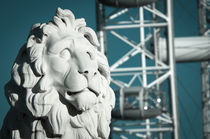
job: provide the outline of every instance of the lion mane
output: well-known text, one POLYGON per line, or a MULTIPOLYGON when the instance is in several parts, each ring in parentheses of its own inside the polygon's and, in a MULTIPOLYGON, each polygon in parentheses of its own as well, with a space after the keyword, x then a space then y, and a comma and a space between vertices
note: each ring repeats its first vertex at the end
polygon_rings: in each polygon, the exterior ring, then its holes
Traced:
MULTIPOLYGON (((46 24, 37 24, 33 25, 28 38, 27 43, 22 46, 14 63, 11 74, 11 79, 5 86, 5 95, 11 107, 4 120, 4 123, 0 133, 0 139, 6 139, 10 138, 17 139, 49 139, 53 138, 68 139, 66 138, 77 139, 108 138, 110 130, 109 126, 111 118, 111 111, 115 104, 115 98, 113 90, 109 87, 110 81, 110 73, 108 63, 106 57, 96 49, 99 45, 95 32, 91 28, 87 27, 84 19, 76 19, 71 11, 58 8, 54 17, 53 20, 46 24), (44 60, 45 51, 47 50, 50 45, 56 43, 58 36, 70 35, 74 38, 77 33, 91 44, 97 64, 100 82, 99 94, 95 97, 97 101, 93 104, 87 100, 83 101, 90 107, 86 108, 82 107, 78 109, 76 103, 75 105, 66 100, 65 95, 60 92, 53 82, 56 80, 49 75, 48 66, 44 60)), ((73 85, 74 81, 72 78, 71 82, 73 85)))

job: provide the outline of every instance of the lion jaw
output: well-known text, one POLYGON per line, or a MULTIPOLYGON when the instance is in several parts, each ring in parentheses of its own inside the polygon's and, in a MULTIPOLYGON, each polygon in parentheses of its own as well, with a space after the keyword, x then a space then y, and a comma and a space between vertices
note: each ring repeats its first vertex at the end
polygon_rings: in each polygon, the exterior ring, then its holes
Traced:
POLYGON ((84 111, 88 110, 98 103, 98 96, 99 94, 87 88, 84 89, 78 92, 74 92, 66 91, 65 96, 64 96, 66 100, 70 102, 77 110, 81 111, 85 112, 84 111))

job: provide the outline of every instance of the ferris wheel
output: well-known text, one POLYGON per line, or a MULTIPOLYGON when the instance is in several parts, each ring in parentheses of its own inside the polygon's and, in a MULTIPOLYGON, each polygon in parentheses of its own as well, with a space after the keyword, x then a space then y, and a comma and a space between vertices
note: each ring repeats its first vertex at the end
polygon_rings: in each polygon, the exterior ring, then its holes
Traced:
MULTIPOLYGON (((166 138, 170 137, 176 139, 180 138, 180 125, 178 109, 179 102, 177 95, 177 89, 176 74, 175 70, 176 66, 175 62, 179 62, 208 61, 210 57, 210 39, 209 35, 180 37, 174 37, 173 26, 173 13, 172 9, 173 5, 172 1, 168 0, 164 1, 152 0, 139 0, 141 1, 132 0, 128 1, 124 0, 96 0, 97 28, 99 40, 101 44, 101 49, 100 51, 106 54, 111 64, 111 81, 114 88, 117 100, 115 109, 112 114, 113 119, 112 124, 112 136, 118 136, 121 138, 166 138)), ((205 87, 208 87, 209 80, 205 80, 205 87)), ((202 34, 208 34, 208 29, 202 34)), ((206 66, 202 69, 205 69, 210 66, 206 66)), ((206 79, 206 74, 202 77, 206 79)))

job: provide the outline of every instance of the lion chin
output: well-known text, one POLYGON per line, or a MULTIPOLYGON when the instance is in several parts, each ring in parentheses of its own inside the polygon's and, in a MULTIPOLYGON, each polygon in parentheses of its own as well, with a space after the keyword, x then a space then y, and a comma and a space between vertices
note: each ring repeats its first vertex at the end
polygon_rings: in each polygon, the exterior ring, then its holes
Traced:
POLYGON ((56 14, 51 22, 44 24, 35 24, 31 30, 26 44, 22 46, 14 63, 12 70, 11 79, 5 86, 5 95, 11 107, 4 120, 3 126, 0 132, 0 139, 6 139, 10 138, 15 139, 93 139, 108 138, 110 130, 111 112, 115 104, 115 96, 113 91, 110 87, 110 75, 109 66, 106 57, 96 49, 100 46, 95 33, 92 29, 87 27, 84 19, 76 19, 71 11, 58 8, 56 14))

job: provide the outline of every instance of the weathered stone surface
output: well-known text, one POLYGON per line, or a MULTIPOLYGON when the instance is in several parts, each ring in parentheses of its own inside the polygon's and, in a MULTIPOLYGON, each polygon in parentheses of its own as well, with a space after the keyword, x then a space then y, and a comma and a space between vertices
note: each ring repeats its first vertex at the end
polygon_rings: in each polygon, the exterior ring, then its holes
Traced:
POLYGON ((11 80, 5 86, 5 95, 11 107, 5 119, 0 135, 0 139, 50 139, 54 138, 59 139, 77 139, 108 138, 110 130, 109 126, 111 118, 111 111, 115 104, 115 97, 113 91, 109 86, 110 80, 110 73, 108 63, 105 56, 96 49, 100 47, 95 33, 92 29, 87 27, 84 19, 76 19, 71 11, 58 8, 56 14, 51 22, 44 24, 35 24, 31 30, 26 44, 21 48, 12 68, 11 80))

